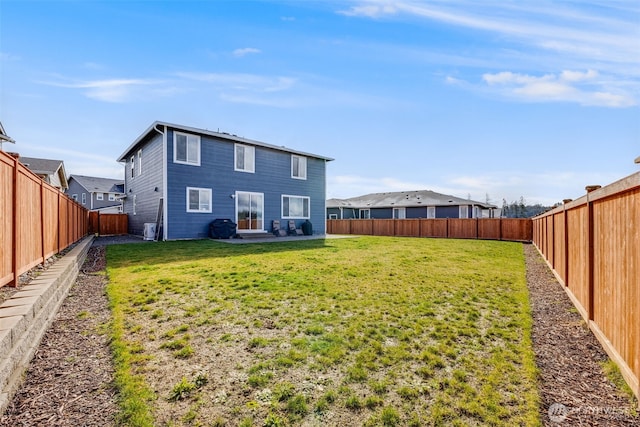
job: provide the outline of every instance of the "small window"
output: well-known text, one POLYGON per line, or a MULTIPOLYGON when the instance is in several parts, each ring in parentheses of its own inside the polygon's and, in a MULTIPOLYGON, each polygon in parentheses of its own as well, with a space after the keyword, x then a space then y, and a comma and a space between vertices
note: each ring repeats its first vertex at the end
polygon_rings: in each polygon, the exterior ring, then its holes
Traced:
POLYGON ((287 219, 309 219, 310 203, 310 198, 303 196, 296 196, 282 195, 282 218, 287 219))
POLYGON ((131 177, 132 179, 135 175, 135 158, 133 155, 131 158, 131 167, 130 171, 131 173, 131 177))
POLYGON ((436 207, 434 206, 429 206, 431 207, 427 207, 427 217, 428 219, 432 219, 436 218, 436 207))
POLYGON ((102 193, 96 193, 96 200, 100 201, 104 200, 104 194, 102 193))
POLYGON ((406 217, 406 208, 393 208, 393 218, 396 219, 405 219, 406 217))
POLYGON ((86 193, 82 193, 82 202, 81 200, 82 205, 85 205, 86 203, 86 193))
POLYGON ((108 200, 111 201, 115 201, 116 199, 115 194, 111 193, 109 193, 108 196, 108 200))
POLYGON ((200 136, 176 132, 174 134, 174 162, 199 166, 200 164, 200 136))
POLYGON ((136 195, 133 195, 132 200, 132 210, 133 215, 135 215, 137 214, 136 210, 137 204, 137 199, 136 195))
POLYGON ((359 218, 362 219, 370 219, 370 209, 360 209, 359 212, 359 218))
POLYGON ((338 215, 336 214, 329 214, 329 219, 337 219, 338 215))
POLYGON ((212 213, 212 206, 211 202, 212 198, 212 190, 204 188, 197 188, 187 187, 187 198, 186 202, 187 206, 186 212, 212 213))
POLYGON ((302 179, 306 180, 307 176, 307 158, 302 156, 292 155, 291 160, 291 168, 292 178, 298 179, 302 179))
POLYGON ((459 218, 468 218, 468 208, 470 208, 466 205, 462 205, 460 206, 459 207, 459 218))
POLYGON ((141 148, 138 152, 137 157, 138 166, 137 175, 140 176, 142 172, 142 152, 141 148))
POLYGON ((235 170, 238 171, 249 172, 253 173, 255 170, 255 147, 238 144, 235 144, 235 170))
POLYGON ((78 195, 77 194, 73 194, 72 197, 72 199, 76 201, 77 203, 78 199, 78 195))

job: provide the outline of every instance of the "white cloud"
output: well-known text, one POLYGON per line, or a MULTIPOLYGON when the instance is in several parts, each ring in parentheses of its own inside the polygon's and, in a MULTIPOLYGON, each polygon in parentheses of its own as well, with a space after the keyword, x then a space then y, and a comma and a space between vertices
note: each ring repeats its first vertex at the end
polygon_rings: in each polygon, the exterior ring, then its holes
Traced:
POLYGON ((276 92, 288 90, 295 86, 297 79, 290 77, 277 76, 275 77, 264 76, 253 74, 238 73, 238 74, 186 72, 180 72, 177 76, 187 79, 211 83, 224 88, 244 91, 267 92, 276 92))
POLYGON ((240 49, 235 49, 232 54, 236 57, 243 57, 249 54, 254 54, 261 53, 261 50, 254 48, 238 48, 240 49))
POLYGON ((588 106, 619 107, 626 107, 637 105, 637 100, 617 87, 611 87, 610 80, 602 79, 597 71, 592 70, 582 71, 565 70, 558 74, 546 74, 538 77, 529 75, 510 72, 488 73, 481 76, 489 87, 497 88, 502 95, 519 99, 524 101, 545 102, 572 102, 588 106))
POLYGON ((43 81, 39 82, 50 86, 75 89, 82 89, 86 97, 102 101, 118 103, 128 101, 134 98, 141 87, 146 86, 157 86, 163 82, 159 80, 147 79, 108 79, 104 80, 82 81, 68 83, 62 82, 43 81))

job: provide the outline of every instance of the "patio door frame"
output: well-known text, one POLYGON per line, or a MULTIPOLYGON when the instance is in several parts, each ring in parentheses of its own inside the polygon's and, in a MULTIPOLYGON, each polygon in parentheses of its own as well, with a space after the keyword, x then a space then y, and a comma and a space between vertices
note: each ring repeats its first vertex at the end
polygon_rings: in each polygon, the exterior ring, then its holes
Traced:
MULTIPOLYGON (((237 227, 237 232, 253 233, 254 232, 264 232, 264 193, 244 191, 235 191, 235 216, 237 227), (249 195, 249 228, 240 228, 241 223, 239 208, 238 209, 240 197, 245 197, 249 195), (254 220, 252 218, 254 213, 251 209, 253 204, 253 197, 260 197, 260 202, 255 205, 257 209, 256 221, 256 228, 251 228, 254 220)), ((243 222, 246 218, 242 220, 243 222)))

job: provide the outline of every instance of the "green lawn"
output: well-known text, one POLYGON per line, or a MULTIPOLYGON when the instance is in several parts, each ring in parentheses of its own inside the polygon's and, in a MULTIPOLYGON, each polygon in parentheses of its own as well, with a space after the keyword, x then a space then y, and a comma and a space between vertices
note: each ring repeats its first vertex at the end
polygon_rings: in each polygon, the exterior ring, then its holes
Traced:
POLYGON ((494 241, 361 237, 341 239, 235 245, 208 240, 108 247, 108 292, 114 316, 112 331, 118 383, 122 399, 121 422, 128 425, 278 426, 289 425, 539 425, 535 362, 530 339, 531 322, 521 244, 494 241))

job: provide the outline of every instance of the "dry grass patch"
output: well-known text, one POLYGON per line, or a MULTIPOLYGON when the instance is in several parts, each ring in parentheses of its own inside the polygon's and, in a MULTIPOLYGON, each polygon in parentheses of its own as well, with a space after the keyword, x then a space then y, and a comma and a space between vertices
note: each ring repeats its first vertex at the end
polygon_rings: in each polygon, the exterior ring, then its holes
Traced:
POLYGON ((122 420, 131 425, 225 425, 229 426, 334 425, 534 425, 539 423, 534 359, 530 339, 531 325, 521 244, 503 242, 362 237, 351 239, 324 240, 241 245, 230 245, 214 241, 168 242, 149 245, 121 245, 108 247, 109 295, 114 316, 114 346, 123 401, 122 420))

